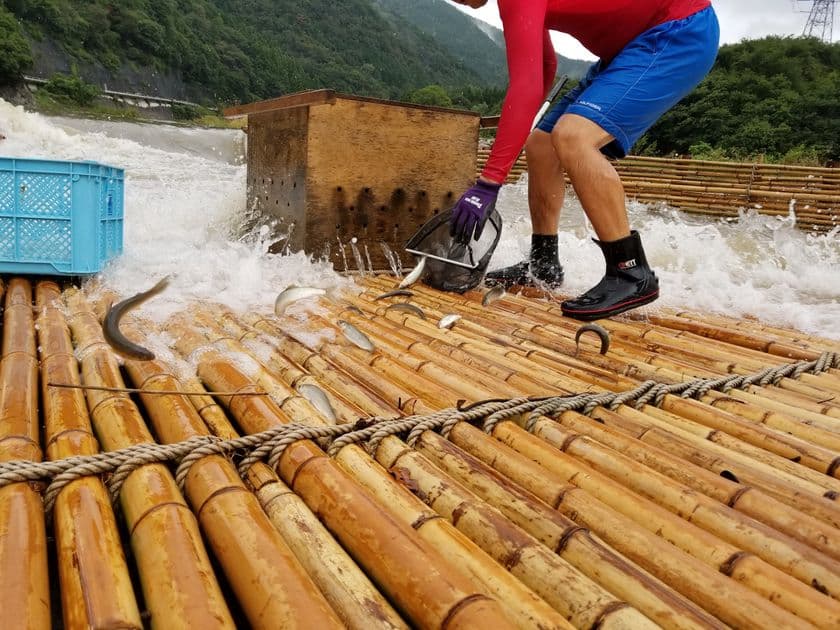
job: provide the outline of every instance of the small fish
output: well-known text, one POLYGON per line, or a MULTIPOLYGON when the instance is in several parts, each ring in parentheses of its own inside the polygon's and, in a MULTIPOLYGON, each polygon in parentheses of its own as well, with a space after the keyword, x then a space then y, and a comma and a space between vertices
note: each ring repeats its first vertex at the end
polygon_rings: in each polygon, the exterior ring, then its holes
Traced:
POLYGON ((482 305, 485 307, 501 298, 501 297, 505 295, 505 289, 501 285, 497 285, 486 292, 483 297, 482 301, 482 305))
POLYGON ((579 340, 582 335, 587 332, 593 332, 597 334, 601 341, 600 354, 606 354, 610 345, 610 340, 609 333, 602 327, 593 323, 582 325, 576 332, 575 337, 576 346, 575 357, 579 351, 579 340))
POLYGON ((420 279, 424 272, 426 261, 426 257, 424 256, 411 272, 402 280, 398 287, 400 289, 404 289, 412 285, 420 279))
POLYGON ((166 276, 150 289, 128 298, 110 307, 105 317, 102 328, 104 337, 108 344, 121 355, 127 358, 145 361, 153 360, 156 356, 150 351, 132 342, 122 334, 119 328, 120 319, 129 311, 136 308, 149 299, 167 288, 170 276, 166 276))
POLYGON ((378 301, 386 298, 403 296, 404 297, 412 297, 416 294, 408 290, 402 289, 398 289, 396 290, 390 291, 382 294, 373 299, 374 301, 378 301))
POLYGON ((345 310, 353 312, 359 315, 364 317, 365 315, 363 311, 358 307, 354 305, 349 305, 345 307, 345 310))
POLYGON ((412 314, 420 317, 425 320, 426 316, 422 309, 414 305, 406 303, 397 303, 389 306, 385 309, 386 311, 393 310, 397 310, 412 314))
POLYGON ((319 386, 309 383, 303 383, 297 386, 297 391, 302 395, 325 417, 332 422, 336 422, 337 418, 334 410, 326 393, 319 386))
POLYGON ((338 324, 341 328, 346 338, 356 346, 372 353, 375 347, 371 340, 361 331, 350 323, 339 319, 338 324))
POLYGON ((462 318, 462 316, 458 314, 449 314, 442 317, 437 326, 441 329, 449 329, 453 327, 456 322, 462 318))
POLYGON ((311 287, 299 287, 295 285, 291 285, 282 291, 275 300, 275 314, 279 316, 283 315, 287 307, 292 303, 299 300, 311 297, 323 295, 326 293, 325 290, 311 287))

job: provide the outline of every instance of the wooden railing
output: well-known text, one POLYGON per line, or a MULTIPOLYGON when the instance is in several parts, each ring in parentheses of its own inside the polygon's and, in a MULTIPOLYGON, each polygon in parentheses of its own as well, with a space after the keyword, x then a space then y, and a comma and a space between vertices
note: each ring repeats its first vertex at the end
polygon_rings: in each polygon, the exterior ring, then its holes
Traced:
MULTIPOLYGON (((828 231, 840 225, 840 169, 750 163, 722 162, 682 159, 651 158, 631 156, 615 163, 628 197, 647 203, 662 202, 687 212, 723 217, 737 217, 740 209, 753 209, 762 214, 781 216, 789 215, 792 206, 799 227, 807 230, 828 231)), ((517 181, 527 170, 524 156, 517 161, 508 178, 508 182, 517 181)), ((489 154, 489 150, 479 150, 478 171, 482 168, 489 154)))

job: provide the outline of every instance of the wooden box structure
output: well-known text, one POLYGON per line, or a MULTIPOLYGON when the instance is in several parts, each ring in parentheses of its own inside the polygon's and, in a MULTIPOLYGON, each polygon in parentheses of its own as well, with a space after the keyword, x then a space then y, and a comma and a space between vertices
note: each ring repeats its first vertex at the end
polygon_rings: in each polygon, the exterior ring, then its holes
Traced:
POLYGON ((287 242, 292 250, 328 256, 338 271, 357 270, 360 265, 378 270, 390 268, 382 242, 408 262, 403 252, 406 241, 428 218, 452 205, 459 195, 474 181, 480 116, 472 112, 415 105, 339 94, 331 90, 317 90, 231 108, 224 113, 228 116, 248 115, 247 190, 248 208, 261 222, 272 217, 291 232, 287 242))

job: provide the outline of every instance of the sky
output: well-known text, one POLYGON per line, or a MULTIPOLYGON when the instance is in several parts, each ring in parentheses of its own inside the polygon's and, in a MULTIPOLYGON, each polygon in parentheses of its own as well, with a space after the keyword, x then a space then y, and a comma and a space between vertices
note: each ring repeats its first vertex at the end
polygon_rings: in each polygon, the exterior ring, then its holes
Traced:
MULTIPOLYGON (((801 35, 805 25, 812 2, 792 0, 720 0, 713 3, 721 25, 721 43, 736 43, 744 39, 752 39, 770 35, 801 35)), ((557 53, 569 58, 592 60, 596 58, 575 40, 569 36, 553 32, 552 36, 557 53)), ((469 14, 501 28, 496 0, 488 0, 487 5, 477 10, 455 5, 469 14)), ((834 28, 834 41, 840 40, 840 7, 835 11, 834 28)))

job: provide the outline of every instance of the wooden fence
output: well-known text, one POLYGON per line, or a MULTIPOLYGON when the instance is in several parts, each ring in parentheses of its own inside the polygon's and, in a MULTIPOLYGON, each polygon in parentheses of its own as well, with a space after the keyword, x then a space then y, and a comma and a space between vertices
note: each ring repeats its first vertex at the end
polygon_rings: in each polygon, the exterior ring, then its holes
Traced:
MULTIPOLYGON (((629 198, 648 203, 663 202, 687 212, 720 217, 737 217, 740 209, 753 209, 763 214, 781 216, 789 215, 792 206, 799 228, 824 232, 840 225, 840 169, 783 165, 704 161, 700 160, 655 158, 630 156, 615 163, 629 198)), ((516 181, 527 169, 524 156, 517 161, 508 178, 508 182, 516 181)), ((478 170, 482 168, 490 152, 484 148, 478 155, 478 170)))

